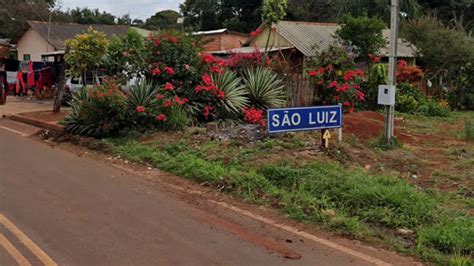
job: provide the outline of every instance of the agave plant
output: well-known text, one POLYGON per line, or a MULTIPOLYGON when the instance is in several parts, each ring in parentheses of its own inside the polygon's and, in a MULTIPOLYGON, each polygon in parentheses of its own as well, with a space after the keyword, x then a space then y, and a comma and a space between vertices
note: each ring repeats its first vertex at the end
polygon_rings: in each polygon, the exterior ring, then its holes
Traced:
POLYGON ((269 69, 260 67, 256 68, 248 69, 244 72, 244 84, 247 91, 251 106, 264 110, 274 107, 282 107, 285 105, 286 101, 285 87, 283 81, 278 78, 277 74, 269 69))
POLYGON ((216 84, 225 94, 224 98, 220 100, 218 107, 218 111, 221 117, 229 118, 240 114, 244 108, 248 107, 249 101, 248 102, 247 92, 244 87, 240 78, 234 72, 229 70, 225 70, 224 72, 216 74, 212 76, 214 84, 216 84))
POLYGON ((86 88, 72 94, 72 98, 70 102, 71 109, 68 114, 62 122, 65 127, 66 131, 72 134, 75 134, 87 136, 93 136, 97 133, 95 131, 96 127, 93 125, 84 123, 82 117, 83 107, 87 103, 89 99, 88 94, 86 88))
POLYGON ((144 107, 148 109, 155 109, 159 107, 159 103, 156 97, 157 91, 158 93, 158 88, 154 86, 150 83, 142 82, 137 85, 131 88, 128 97, 128 105, 130 109, 134 109, 140 106, 144 107))

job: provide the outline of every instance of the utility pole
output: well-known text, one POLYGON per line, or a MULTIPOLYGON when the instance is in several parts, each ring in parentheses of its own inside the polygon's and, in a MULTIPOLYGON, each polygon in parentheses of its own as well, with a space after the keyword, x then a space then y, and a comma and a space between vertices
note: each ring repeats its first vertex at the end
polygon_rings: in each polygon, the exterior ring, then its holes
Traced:
MULTIPOLYGON (((389 64, 389 68, 388 85, 392 86, 396 86, 396 74, 397 54, 397 50, 399 30, 399 0, 391 0, 391 12, 390 35, 390 45, 389 64)), ((385 129, 384 133, 385 139, 387 143, 391 143, 391 141, 394 136, 394 105, 385 106, 385 129)))

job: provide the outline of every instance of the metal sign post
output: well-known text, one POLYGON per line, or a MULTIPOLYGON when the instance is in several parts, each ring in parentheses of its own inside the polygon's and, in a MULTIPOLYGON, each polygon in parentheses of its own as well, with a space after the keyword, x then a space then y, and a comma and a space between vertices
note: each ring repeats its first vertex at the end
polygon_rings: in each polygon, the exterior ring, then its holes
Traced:
MULTIPOLYGON (((396 86, 396 71, 397 55, 397 51, 399 28, 399 0, 391 0, 391 13, 390 36, 390 48, 389 63, 389 67, 388 86, 396 86)), ((385 128, 384 133, 385 139, 389 144, 394 135, 394 105, 385 106, 385 128)))

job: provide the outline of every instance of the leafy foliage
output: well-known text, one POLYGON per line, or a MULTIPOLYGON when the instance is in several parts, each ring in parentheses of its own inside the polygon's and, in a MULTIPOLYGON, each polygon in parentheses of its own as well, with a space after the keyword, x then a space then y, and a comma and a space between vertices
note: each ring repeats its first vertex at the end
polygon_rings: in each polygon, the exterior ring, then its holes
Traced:
POLYGON ((179 13, 173 10, 163 10, 157 12, 145 21, 145 27, 151 29, 173 29, 178 27, 179 26, 177 22, 177 21, 179 17, 179 13))
POLYGON ((418 110, 421 113, 426 116, 433 117, 447 117, 451 114, 450 113, 449 109, 445 106, 443 106, 438 102, 434 100, 428 100, 421 105, 418 110))
POLYGON ((364 58, 370 54, 379 54, 380 48, 385 47, 386 43, 381 31, 386 27, 382 20, 375 18, 346 16, 343 20, 341 28, 337 30, 336 34, 340 37, 344 44, 352 46, 359 57, 364 58))
POLYGON ((331 46, 328 50, 320 53, 316 57, 314 61, 309 64, 308 76, 316 89, 316 96, 315 101, 319 104, 342 104, 346 112, 353 112, 356 107, 358 107, 365 102, 366 93, 364 92, 362 87, 364 74, 363 70, 357 68, 354 59, 354 54, 347 48, 336 46, 331 46))
POLYGON ((146 49, 144 39, 137 31, 130 29, 125 36, 121 37, 114 36, 110 41, 107 51, 107 55, 104 61, 108 74, 117 78, 130 78, 139 74, 142 74, 146 69, 146 63, 145 59, 146 49))
POLYGON ((427 101, 427 97, 416 87, 408 83, 403 83, 397 86, 397 93, 395 109, 400 112, 409 113, 414 113, 418 111, 419 106, 427 101))
POLYGON ((118 133, 122 126, 127 107, 125 97, 114 82, 110 82, 91 90, 83 90, 73 95, 70 112, 63 122, 66 131, 70 133, 99 138, 111 136, 118 133))
POLYGON ((109 42, 104 33, 89 28, 86 33, 77 35, 75 38, 67 41, 67 45, 70 49, 69 53, 65 55, 65 59, 69 66, 69 72, 74 76, 85 75, 89 70, 96 75, 104 57, 106 55, 109 42))
POLYGON ((226 29, 242 32, 249 32, 257 27, 261 24, 261 10, 262 0, 250 0, 246 1, 232 0, 225 0, 221 1, 211 0, 186 0, 180 6, 180 10, 184 17, 184 26, 189 27, 195 30, 212 30, 220 28, 228 28, 226 29))
MULTIPOLYGON (((434 16, 425 16, 418 19, 412 20, 405 25, 403 33, 405 37, 417 47, 419 52, 423 57, 421 58, 422 62, 425 67, 426 78, 430 80, 434 80, 433 84, 439 84, 443 81, 448 83, 442 85, 452 89, 456 80, 462 80, 465 75, 464 70, 470 63, 474 61, 474 39, 462 31, 446 26, 434 16)), ((458 93, 461 94, 467 89, 462 82, 458 82, 458 93)), ((453 107, 457 108, 459 103, 454 102, 453 107)), ((455 100, 460 101, 459 97, 455 100)))
POLYGON ((284 106, 285 102, 285 88, 282 82, 275 73, 268 69, 260 67, 256 67, 258 68, 249 69, 244 72, 244 81, 245 87, 248 92, 248 96, 250 101, 250 105, 259 109, 265 110, 269 108, 278 107, 284 106))
POLYGON ((262 13, 262 19, 266 24, 271 25, 274 23, 276 23, 281 20, 286 16, 286 11, 288 3, 287 0, 263 0, 262 13))

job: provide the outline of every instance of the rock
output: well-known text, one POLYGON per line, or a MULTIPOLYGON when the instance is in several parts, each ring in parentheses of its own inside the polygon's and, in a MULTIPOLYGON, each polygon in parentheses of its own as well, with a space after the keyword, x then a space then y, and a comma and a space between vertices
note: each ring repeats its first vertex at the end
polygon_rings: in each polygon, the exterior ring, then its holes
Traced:
POLYGON ((403 236, 412 235, 414 233, 413 230, 406 229, 402 228, 398 228, 400 229, 397 229, 397 233, 400 235, 405 235, 403 236))

